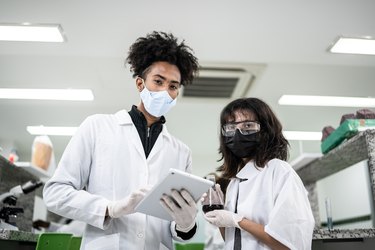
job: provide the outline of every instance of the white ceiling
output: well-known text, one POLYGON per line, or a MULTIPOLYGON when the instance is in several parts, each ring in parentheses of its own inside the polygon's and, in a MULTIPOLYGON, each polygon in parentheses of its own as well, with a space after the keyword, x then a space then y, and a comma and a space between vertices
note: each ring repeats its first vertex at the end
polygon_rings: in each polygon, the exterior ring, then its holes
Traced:
MULTIPOLYGON (((375 0, 356 0, 306 1, 296 0, 272 1, 238 0, 228 1, 210 0, 174 1, 170 0, 156 1, 130 1, 68 0, 64 1, 50 0, 0 0, 0 23, 60 23, 68 40, 62 44, 15 42, 0 42, 0 87, 55 88, 92 88, 96 99, 92 102, 67 102, 0 100, 0 146, 4 148, 3 155, 12 146, 17 148, 22 161, 30 160, 33 137, 26 132, 26 125, 67 126, 78 126, 86 116, 96 113, 112 113, 123 108, 129 109, 132 104, 138 104, 139 97, 128 67, 123 66, 128 48, 136 38, 154 30, 172 32, 193 48, 202 65, 216 64, 220 65, 265 66, 245 96, 260 97, 271 105, 283 124, 284 130, 321 131, 325 125, 338 126, 342 114, 355 112, 357 108, 305 107, 280 106, 276 103, 282 94, 299 94, 357 96, 373 96, 375 91, 375 56, 329 54, 326 49, 340 35, 363 36, 375 36, 375 0)), ((177 106, 166 116, 168 129, 193 149, 194 172, 202 176, 218 167, 218 119, 220 111, 230 99, 189 99, 179 98, 177 106)), ((302 151, 307 152, 320 152, 320 142, 291 142, 291 161, 302 151)), ((65 137, 51 137, 58 161, 69 139, 65 137)))

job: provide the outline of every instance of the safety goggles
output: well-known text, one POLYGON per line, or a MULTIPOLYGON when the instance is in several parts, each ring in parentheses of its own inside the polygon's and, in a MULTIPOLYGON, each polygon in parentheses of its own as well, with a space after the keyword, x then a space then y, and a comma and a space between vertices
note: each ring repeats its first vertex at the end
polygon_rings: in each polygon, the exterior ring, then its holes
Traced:
POLYGON ((254 121, 243 121, 239 122, 236 122, 228 123, 222 126, 222 135, 226 137, 230 137, 234 136, 237 129, 239 130, 242 135, 248 135, 260 131, 260 125, 258 122, 254 121))

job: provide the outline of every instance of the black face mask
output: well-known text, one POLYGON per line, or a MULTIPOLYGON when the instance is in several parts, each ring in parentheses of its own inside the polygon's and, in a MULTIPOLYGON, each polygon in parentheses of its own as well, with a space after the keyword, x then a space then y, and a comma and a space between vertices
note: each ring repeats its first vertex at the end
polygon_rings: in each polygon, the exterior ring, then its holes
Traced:
POLYGON ((224 141, 226 145, 231 151, 235 155, 240 158, 246 158, 254 156, 257 148, 257 146, 259 143, 259 132, 254 133, 249 135, 242 135, 240 131, 237 129, 234 136, 232 137, 226 137, 225 136, 224 141))

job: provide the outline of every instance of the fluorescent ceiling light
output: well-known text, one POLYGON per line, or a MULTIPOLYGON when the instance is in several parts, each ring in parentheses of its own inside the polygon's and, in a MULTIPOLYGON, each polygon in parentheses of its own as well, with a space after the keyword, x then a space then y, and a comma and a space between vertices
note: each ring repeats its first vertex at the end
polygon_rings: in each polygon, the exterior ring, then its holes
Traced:
POLYGON ((344 37, 340 37, 336 42, 329 50, 330 52, 335 53, 341 53, 356 54, 375 55, 375 39, 371 38, 372 37, 356 38, 344 37))
POLYGON ((71 136, 76 132, 77 128, 78 127, 59 127, 41 126, 27 126, 27 131, 32 135, 52 135, 67 136, 71 136))
POLYGON ((44 42, 64 42, 64 38, 61 26, 56 24, 39 25, 23 24, 0 24, 0 41, 21 41, 44 42))
POLYGON ((81 101, 90 101, 94 100, 93 92, 89 89, 22 89, 4 88, 0 88, 0 99, 26 99, 49 100, 58 100, 81 101))
POLYGON ((284 137, 288 140, 309 140, 320 141, 322 137, 322 132, 316 132, 298 131, 283 131, 283 133, 284 137))
POLYGON ((327 96, 320 96, 298 95, 282 95, 278 102, 281 105, 287 105, 310 106, 325 106, 348 107, 375 107, 375 98, 371 98, 349 97, 327 96))

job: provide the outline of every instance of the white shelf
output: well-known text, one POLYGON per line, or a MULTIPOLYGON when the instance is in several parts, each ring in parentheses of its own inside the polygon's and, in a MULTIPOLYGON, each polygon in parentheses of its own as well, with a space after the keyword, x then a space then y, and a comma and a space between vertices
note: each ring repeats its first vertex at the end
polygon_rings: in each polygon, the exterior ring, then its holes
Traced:
POLYGON ((38 167, 34 166, 29 162, 15 162, 14 165, 15 165, 22 168, 26 171, 35 176, 41 179, 47 179, 51 177, 49 173, 46 171, 38 167))

